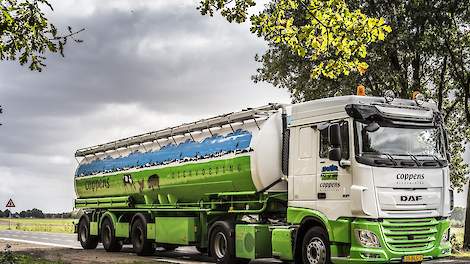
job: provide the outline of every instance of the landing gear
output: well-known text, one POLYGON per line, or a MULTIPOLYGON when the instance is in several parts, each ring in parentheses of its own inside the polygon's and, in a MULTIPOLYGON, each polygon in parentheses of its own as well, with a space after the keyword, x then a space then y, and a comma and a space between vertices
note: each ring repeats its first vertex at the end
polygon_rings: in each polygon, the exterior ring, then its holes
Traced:
POLYGON ((330 263, 330 254, 328 237, 326 233, 323 228, 317 226, 311 228, 305 235, 303 239, 302 246, 302 259, 304 264, 325 264, 330 263))
POLYGON ((178 249, 178 246, 170 244, 164 244, 160 246, 166 251, 172 251, 176 249, 177 247, 178 249))
POLYGON ((135 253, 140 256, 144 256, 153 255, 155 251, 155 247, 152 241, 147 239, 147 221, 144 216, 140 214, 136 216, 131 228, 131 240, 133 247, 135 253))
POLYGON ((203 254, 203 255, 208 253, 208 248, 204 248, 197 246, 196 245, 196 249, 199 253, 203 254))
POLYGON ((99 237, 90 235, 90 223, 89 219, 87 215, 83 215, 80 220, 79 222, 78 229, 78 239, 83 249, 95 249, 97 246, 98 242, 98 238, 99 237))
POLYGON ((122 249, 123 243, 117 239, 115 235, 115 229, 110 219, 109 218, 105 218, 102 223, 101 228, 101 239, 103 246, 107 252, 118 252, 122 249))

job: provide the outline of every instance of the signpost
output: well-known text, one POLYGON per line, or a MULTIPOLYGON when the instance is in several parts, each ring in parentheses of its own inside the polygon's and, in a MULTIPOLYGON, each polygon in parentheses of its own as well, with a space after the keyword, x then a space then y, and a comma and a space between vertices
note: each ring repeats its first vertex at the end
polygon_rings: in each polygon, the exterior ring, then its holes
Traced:
MULTIPOLYGON (((12 199, 10 198, 7 203, 6 206, 8 208, 14 208, 15 206, 15 205, 12 199)), ((11 212, 10 210, 9 217, 9 230, 11 230, 11 212)))

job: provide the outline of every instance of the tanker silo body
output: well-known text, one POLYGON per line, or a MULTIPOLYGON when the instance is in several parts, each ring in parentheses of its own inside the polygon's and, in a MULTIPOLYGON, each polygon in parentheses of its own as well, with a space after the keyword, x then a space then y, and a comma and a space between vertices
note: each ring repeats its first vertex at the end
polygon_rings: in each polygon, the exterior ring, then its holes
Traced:
POLYGON ((133 137, 77 151, 77 156, 84 156, 76 172, 75 185, 77 200, 108 197, 130 197, 134 203, 156 204, 195 203, 207 200, 210 196, 232 192, 250 192, 263 191, 267 188, 272 192, 280 192, 287 191, 287 184, 278 180, 282 177, 281 166, 282 122, 280 106, 272 105, 266 107, 229 114, 176 127, 133 137), (269 188, 272 183, 278 183, 269 188), (189 130, 185 134, 185 127, 189 130), (121 147, 129 142, 128 146, 121 147), (117 147, 112 149, 113 144, 117 147))

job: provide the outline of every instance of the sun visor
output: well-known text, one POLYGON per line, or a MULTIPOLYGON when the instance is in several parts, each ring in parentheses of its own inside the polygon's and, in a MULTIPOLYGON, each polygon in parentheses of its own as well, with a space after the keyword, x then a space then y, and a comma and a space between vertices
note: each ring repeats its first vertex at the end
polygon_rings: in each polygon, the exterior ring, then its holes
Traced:
POLYGON ((433 120, 434 114, 433 110, 425 108, 409 107, 400 106, 369 105, 350 104, 346 105, 345 109, 349 116, 362 120, 371 120, 387 118, 387 119, 398 120, 414 121, 421 122, 432 122, 433 120))
POLYGON ((410 119, 408 118, 416 119, 431 121, 432 121, 433 117, 433 111, 429 109, 419 108, 397 107, 391 107, 375 106, 381 113, 388 116, 397 118, 401 118, 410 119))

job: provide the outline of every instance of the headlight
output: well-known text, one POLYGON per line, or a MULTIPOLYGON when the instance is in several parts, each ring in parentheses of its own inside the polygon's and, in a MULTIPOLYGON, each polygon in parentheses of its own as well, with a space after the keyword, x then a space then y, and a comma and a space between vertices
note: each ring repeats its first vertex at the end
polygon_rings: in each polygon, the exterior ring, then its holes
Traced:
POLYGON ((422 106, 424 103, 426 99, 425 99, 424 95, 418 92, 415 92, 413 98, 414 100, 418 106, 422 106))
POLYGON ((441 244, 445 244, 449 242, 450 240, 450 228, 448 228, 443 234, 441 241, 441 244))
POLYGON ((387 90, 386 92, 385 90, 384 96, 385 100, 387 103, 391 103, 395 98, 395 95, 393 91, 389 90, 387 90))
POLYGON ((355 232, 356 238, 357 240, 362 246, 372 248, 376 248, 380 247, 380 243, 378 238, 372 231, 366 230, 356 229, 355 232))

